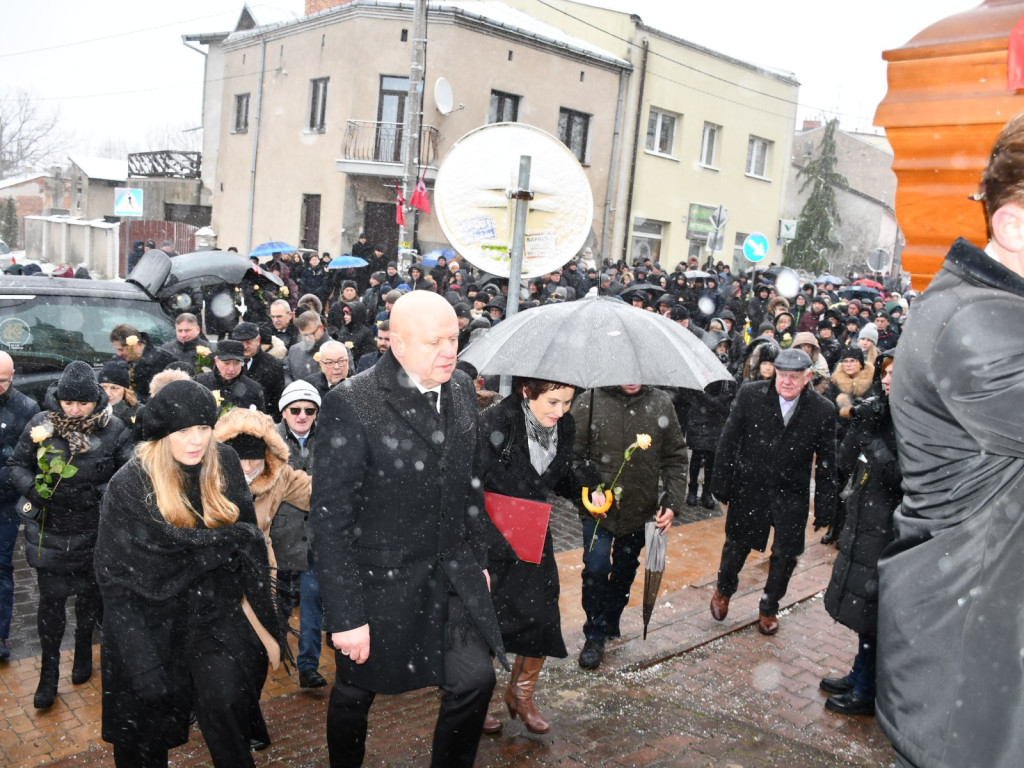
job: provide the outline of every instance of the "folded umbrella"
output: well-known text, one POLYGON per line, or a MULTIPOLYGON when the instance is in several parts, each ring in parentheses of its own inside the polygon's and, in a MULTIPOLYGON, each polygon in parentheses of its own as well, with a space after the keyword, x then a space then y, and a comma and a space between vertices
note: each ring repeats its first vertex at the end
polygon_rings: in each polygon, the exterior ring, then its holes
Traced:
POLYGON ((667 534, 662 533, 654 522, 647 522, 645 526, 645 571, 642 610, 643 620, 643 638, 646 639, 650 620, 652 616, 666 564, 667 534))
POLYGON ((459 357, 474 366, 481 374, 521 376, 559 382, 583 388, 638 384, 679 387, 702 390, 711 382, 731 380, 731 376, 711 350, 689 330, 663 316, 634 307, 615 297, 596 297, 532 308, 501 322, 466 348, 459 357))

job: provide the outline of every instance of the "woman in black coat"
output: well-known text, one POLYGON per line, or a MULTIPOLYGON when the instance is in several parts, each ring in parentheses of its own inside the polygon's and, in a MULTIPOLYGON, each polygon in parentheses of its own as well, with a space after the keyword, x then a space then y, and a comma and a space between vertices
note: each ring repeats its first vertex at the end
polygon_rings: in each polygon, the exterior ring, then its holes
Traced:
MULTIPOLYGON (((483 412, 479 432, 482 474, 486 491, 541 502, 550 502, 554 496, 575 497, 581 485, 573 473, 574 422, 569 412, 576 388, 556 382, 518 378, 513 381, 513 395, 483 412)), ((560 629, 558 572, 550 529, 546 533, 541 561, 538 565, 520 560, 498 530, 494 528, 488 555, 492 597, 506 650, 517 654, 504 698, 511 717, 520 716, 528 729, 536 733, 548 732, 549 725, 533 705, 533 692, 546 655, 564 659, 567 653, 560 629)), ((490 734, 500 732, 502 724, 495 716, 488 715, 483 729, 490 734)))
POLYGON ((10 481, 24 498, 19 509, 25 519, 26 554, 29 565, 37 570, 39 597, 37 620, 42 656, 39 682, 34 698, 35 709, 47 709, 53 705, 58 690, 60 647, 66 626, 66 601, 75 594, 75 651, 71 679, 76 686, 85 683, 92 675, 93 632, 103 608, 93 569, 93 549, 99 523, 101 498, 111 476, 130 458, 131 444, 129 429, 111 413, 106 394, 100 387, 90 365, 77 360, 68 365, 57 384, 44 397, 45 410, 35 415, 28 423, 9 461, 10 481), (40 459, 50 465, 48 489, 35 478, 43 473, 40 459), (60 473, 56 471, 62 461, 72 468, 60 473))
POLYGON ((134 458, 111 479, 105 498, 95 552, 96 576, 106 604, 102 643, 103 701, 102 736, 113 744, 116 767, 167 766, 168 750, 188 740, 190 710, 194 710, 215 766, 254 766, 249 743, 269 741, 259 710, 259 684, 269 658, 274 664, 286 650, 273 602, 266 539, 257 527, 253 502, 236 452, 212 440, 218 409, 211 393, 193 381, 173 381, 162 387, 139 414, 134 430, 139 444, 134 458))
POLYGON ((874 710, 875 686, 875 667, 879 578, 877 565, 882 552, 894 538, 893 515, 902 498, 902 477, 898 461, 896 437, 888 402, 889 385, 892 379, 893 353, 893 349, 881 357, 883 395, 865 400, 852 408, 851 423, 838 454, 838 463, 852 479, 851 491, 846 499, 846 519, 839 538, 839 550, 824 601, 826 610, 837 621, 858 633, 858 652, 851 671, 844 678, 823 678, 821 688, 832 695, 826 700, 826 709, 844 714, 872 714, 874 710))
MULTIPOLYGON (((699 503, 706 509, 714 509, 716 504, 711 491, 711 480, 714 470, 716 448, 737 391, 737 384, 732 381, 719 381, 711 383, 704 391, 682 390, 688 402, 684 424, 686 443, 692 452, 689 470, 689 481, 686 502, 687 506, 696 506, 698 502, 697 493, 701 468, 704 472, 704 483, 699 503)), ((723 365, 728 365, 730 340, 725 331, 710 331, 704 339, 705 344, 718 356, 723 365)))

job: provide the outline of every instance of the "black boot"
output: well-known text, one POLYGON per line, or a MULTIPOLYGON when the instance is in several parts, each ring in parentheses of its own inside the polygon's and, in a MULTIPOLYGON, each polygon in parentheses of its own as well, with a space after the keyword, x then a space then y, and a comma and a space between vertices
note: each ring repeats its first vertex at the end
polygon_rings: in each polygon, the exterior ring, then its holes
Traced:
POLYGON ((44 658, 42 664, 39 683, 34 695, 34 708, 39 709, 49 709, 53 704, 57 693, 59 674, 59 656, 54 658, 44 658))
POLYGON ((825 545, 830 545, 835 543, 838 537, 837 536, 834 528, 830 525, 819 542, 825 545))
POLYGON ((92 654, 93 650, 91 641, 91 637, 84 640, 76 637, 76 641, 74 658, 71 676, 71 680, 74 685, 81 685, 88 681, 91 677, 93 669, 92 654))
POLYGON ((696 491, 695 489, 689 491, 686 497, 685 502, 686 506, 697 506, 698 502, 696 491))
POLYGON ((716 502, 712 494, 709 489, 705 487, 702 491, 700 502, 702 507, 709 510, 715 509, 716 505, 716 502))

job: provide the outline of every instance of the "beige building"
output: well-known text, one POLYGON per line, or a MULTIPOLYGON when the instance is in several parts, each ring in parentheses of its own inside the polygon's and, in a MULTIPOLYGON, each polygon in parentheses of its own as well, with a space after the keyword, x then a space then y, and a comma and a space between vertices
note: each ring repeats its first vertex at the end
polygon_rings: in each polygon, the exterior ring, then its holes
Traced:
MULTIPOLYGON (((319 251, 348 252, 361 230, 394 255, 397 242, 394 181, 402 177, 402 149, 412 47, 412 4, 395 0, 356 0, 334 3, 318 0, 304 19, 256 28, 245 13, 240 28, 228 35, 194 35, 186 38, 209 46, 204 107, 204 186, 214 209, 211 223, 221 247, 236 246, 242 250, 268 240, 282 240, 319 251)), ((441 2, 429 3, 420 160, 429 187, 446 152, 466 132, 488 123, 511 120, 529 123, 563 139, 581 160, 595 196, 591 242, 597 244, 604 230, 607 192, 614 169, 616 96, 631 68, 628 61, 499 2, 441 2), (444 115, 435 100, 435 86, 441 77, 450 85, 454 107, 444 115)), ((434 216, 420 214, 416 225, 408 214, 407 223, 422 251, 447 245, 434 216)))
MULTIPOLYGON (((742 243, 751 232, 762 232, 771 243, 768 260, 782 261, 778 242, 796 118, 799 85, 792 74, 762 68, 726 56, 644 24, 640 17, 567 0, 506 0, 510 4, 632 62, 633 70, 625 96, 625 114, 609 231, 602 239, 603 258, 617 259, 650 256, 668 269, 694 255, 702 264, 707 257, 708 214, 719 205, 725 206, 729 217, 724 229, 723 248, 714 258, 729 263, 736 250, 740 256, 733 266, 742 267, 742 243)), ((708 12, 696 6, 692 12, 708 12)))

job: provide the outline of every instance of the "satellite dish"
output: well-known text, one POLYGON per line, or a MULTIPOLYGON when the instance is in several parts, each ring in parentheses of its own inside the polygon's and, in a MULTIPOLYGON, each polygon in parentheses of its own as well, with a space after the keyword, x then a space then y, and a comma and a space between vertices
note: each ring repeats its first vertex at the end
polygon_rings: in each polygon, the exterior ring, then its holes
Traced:
POLYGON ((454 248, 477 268, 500 277, 509 277, 515 203, 508 193, 518 187, 520 156, 531 156, 530 188, 534 196, 529 202, 522 277, 529 278, 549 273, 572 259, 585 244, 592 225, 594 202, 589 182, 577 159, 561 141, 540 129, 521 123, 497 123, 475 129, 456 142, 440 166, 434 188, 435 211, 443 231, 454 248))
POLYGON ((871 251, 867 258, 867 265, 875 273, 886 271, 889 267, 891 261, 891 257, 888 251, 882 248, 871 251))
POLYGON ((438 111, 443 115, 447 115, 452 111, 454 104, 454 100, 452 88, 449 82, 445 77, 440 77, 435 81, 434 94, 435 105, 438 111))

